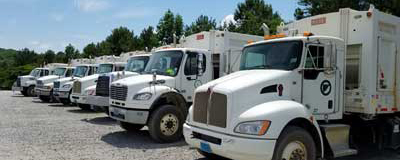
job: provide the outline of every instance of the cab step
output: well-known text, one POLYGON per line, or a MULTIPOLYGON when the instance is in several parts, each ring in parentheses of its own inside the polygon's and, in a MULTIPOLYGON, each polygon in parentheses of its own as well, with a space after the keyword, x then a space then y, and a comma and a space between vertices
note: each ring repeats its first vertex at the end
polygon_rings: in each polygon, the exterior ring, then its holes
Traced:
POLYGON ((349 125, 341 124, 328 124, 324 125, 321 125, 321 130, 327 141, 327 142, 333 153, 333 158, 348 156, 355 155, 359 152, 358 151, 349 147, 349 137, 350 127, 349 125))

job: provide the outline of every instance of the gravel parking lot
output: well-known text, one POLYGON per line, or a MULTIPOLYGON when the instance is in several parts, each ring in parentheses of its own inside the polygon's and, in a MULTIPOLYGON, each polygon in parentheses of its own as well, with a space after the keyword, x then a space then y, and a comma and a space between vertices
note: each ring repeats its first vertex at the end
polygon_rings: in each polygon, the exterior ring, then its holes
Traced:
MULTIPOLYGON (((93 160, 107 160, 116 159, 120 160, 129 159, 154 159, 177 160, 205 160, 194 150, 190 150, 183 140, 179 142, 171 144, 157 144, 151 140, 146 128, 140 132, 132 133, 122 130, 117 123, 102 113, 85 112, 76 107, 66 106, 55 104, 41 103, 39 99, 14 95, 9 91, 0 91, 0 160, 39 160, 43 159, 60 160, 66 159, 93 160)), ((360 159, 371 160, 399 160, 400 156, 394 151, 387 151, 380 153, 365 151, 359 156, 345 158, 341 160, 356 160, 360 159)))

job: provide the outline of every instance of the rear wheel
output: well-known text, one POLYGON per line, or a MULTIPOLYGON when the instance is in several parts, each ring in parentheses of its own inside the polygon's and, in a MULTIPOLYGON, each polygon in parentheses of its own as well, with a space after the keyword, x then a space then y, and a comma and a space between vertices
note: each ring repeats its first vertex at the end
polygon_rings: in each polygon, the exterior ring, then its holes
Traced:
POLYGON ((23 89, 21 92, 22 95, 27 96, 28 96, 27 93, 26 89, 23 89))
POLYGON ((30 86, 26 91, 27 96, 33 97, 36 96, 34 89, 34 86, 30 86))
POLYGON ((39 99, 43 102, 50 102, 50 97, 44 96, 39 96, 39 99))
POLYGON ((71 103, 69 99, 60 99, 60 102, 64 105, 70 105, 70 103, 71 103))
POLYGON ((119 121, 119 123, 121 127, 122 128, 128 131, 137 131, 143 128, 144 126, 145 125, 136 124, 128 123, 119 121))
POLYGON ((77 104, 79 105, 77 106, 83 110, 87 111, 91 111, 90 105, 86 104, 77 104))
POLYGON ((279 138, 274 152, 273 159, 274 160, 315 160, 316 158, 316 148, 315 143, 312 137, 307 131, 302 128, 293 126, 290 126, 284 130, 279 138))
POLYGON ((162 106, 161 106, 156 110, 152 113, 148 123, 149 131, 151 136, 155 141, 163 143, 170 142, 174 142, 179 140, 182 136, 182 128, 184 119, 184 115, 183 114, 176 106, 170 105, 164 105, 162 106))

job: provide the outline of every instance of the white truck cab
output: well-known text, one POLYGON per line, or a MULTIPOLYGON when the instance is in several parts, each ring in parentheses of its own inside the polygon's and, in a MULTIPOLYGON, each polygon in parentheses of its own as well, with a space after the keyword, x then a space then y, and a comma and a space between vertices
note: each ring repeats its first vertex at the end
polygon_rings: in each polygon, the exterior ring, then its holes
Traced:
POLYGON ((148 62, 151 55, 143 51, 136 51, 138 52, 127 53, 131 55, 129 59, 127 61, 124 71, 120 71, 108 73, 100 75, 99 76, 96 85, 94 86, 96 91, 94 93, 93 91, 91 95, 88 95, 88 104, 90 104, 93 110, 99 111, 103 111, 107 114, 108 114, 109 98, 110 86, 113 81, 117 81, 117 80, 129 77, 140 75, 144 70, 148 62))
POLYGON ((53 82, 58 79, 60 79, 66 77, 71 77, 75 69, 75 67, 59 67, 55 69, 51 75, 45 76, 38 79, 37 78, 36 84, 35 91, 40 100, 44 102, 52 102, 54 101, 54 97, 52 92, 53 90, 53 82))
POLYGON ((240 67, 240 71, 210 82, 196 89, 194 103, 189 110, 189 114, 184 125, 184 136, 186 141, 190 146, 198 149, 200 153, 207 157, 223 157, 246 160, 250 159, 275 160, 290 159, 311 160, 340 157, 357 154, 357 150, 351 149, 349 143, 351 137, 356 146, 359 141, 374 143, 377 148, 381 146, 395 148, 400 145, 399 118, 400 90, 397 84, 400 82, 400 76, 395 72, 399 68, 400 57, 397 53, 400 42, 400 18, 376 10, 372 8, 368 11, 357 11, 349 9, 341 9, 337 12, 306 18, 277 28, 282 33, 275 36, 265 36, 266 40, 246 45, 243 50, 240 67))
POLYGON ((157 50, 153 53, 145 70, 144 74, 123 79, 116 81, 111 84, 109 113, 110 117, 119 121, 122 128, 129 130, 139 130, 147 124, 151 137, 158 142, 172 142, 181 138, 182 132, 182 125, 187 114, 187 110, 193 100, 193 93, 195 88, 216 78, 221 77, 229 73, 238 69, 238 65, 234 63, 237 59, 238 51, 250 40, 259 40, 263 37, 240 34, 223 31, 210 31, 192 35, 181 40, 181 48, 169 48, 157 50))
POLYGON ((123 71, 126 64, 127 63, 121 62, 106 62, 108 63, 103 63, 99 64, 96 74, 88 76, 78 79, 73 82, 72 91, 70 98, 70 99, 73 104, 77 104, 81 109, 88 110, 90 109, 90 105, 87 100, 89 100, 87 98, 89 94, 94 94, 91 92, 95 92, 95 90, 89 88, 97 83, 97 79, 99 75, 112 72, 119 71, 123 71))
POLYGON ((53 95, 56 99, 57 101, 62 103, 65 105, 67 105, 71 103, 70 98, 70 94, 71 96, 73 82, 84 77, 92 75, 96 73, 98 66, 99 65, 93 64, 79 64, 81 65, 77 65, 71 77, 62 78, 55 81, 54 80, 53 91, 53 95))
POLYGON ((48 64, 42 68, 36 68, 31 71, 29 75, 21 76, 18 77, 12 88, 13 91, 19 91, 25 96, 29 96, 31 97, 36 95, 35 92, 36 81, 38 78, 50 75, 56 67, 66 67, 67 65, 68 64, 55 63, 52 63, 48 64))

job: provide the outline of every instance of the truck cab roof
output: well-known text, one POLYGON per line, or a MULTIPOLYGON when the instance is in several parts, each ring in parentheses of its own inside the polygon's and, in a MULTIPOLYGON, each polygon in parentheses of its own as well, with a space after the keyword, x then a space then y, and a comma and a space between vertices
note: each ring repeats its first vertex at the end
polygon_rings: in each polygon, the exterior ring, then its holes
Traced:
POLYGON ((302 40, 300 41, 308 40, 313 41, 311 40, 320 39, 331 39, 341 41, 343 41, 343 39, 331 36, 324 36, 314 35, 312 36, 298 36, 288 37, 278 38, 266 40, 264 40, 252 43, 246 44, 245 47, 250 46, 261 44, 267 43, 280 42, 285 41, 289 41, 302 40))

